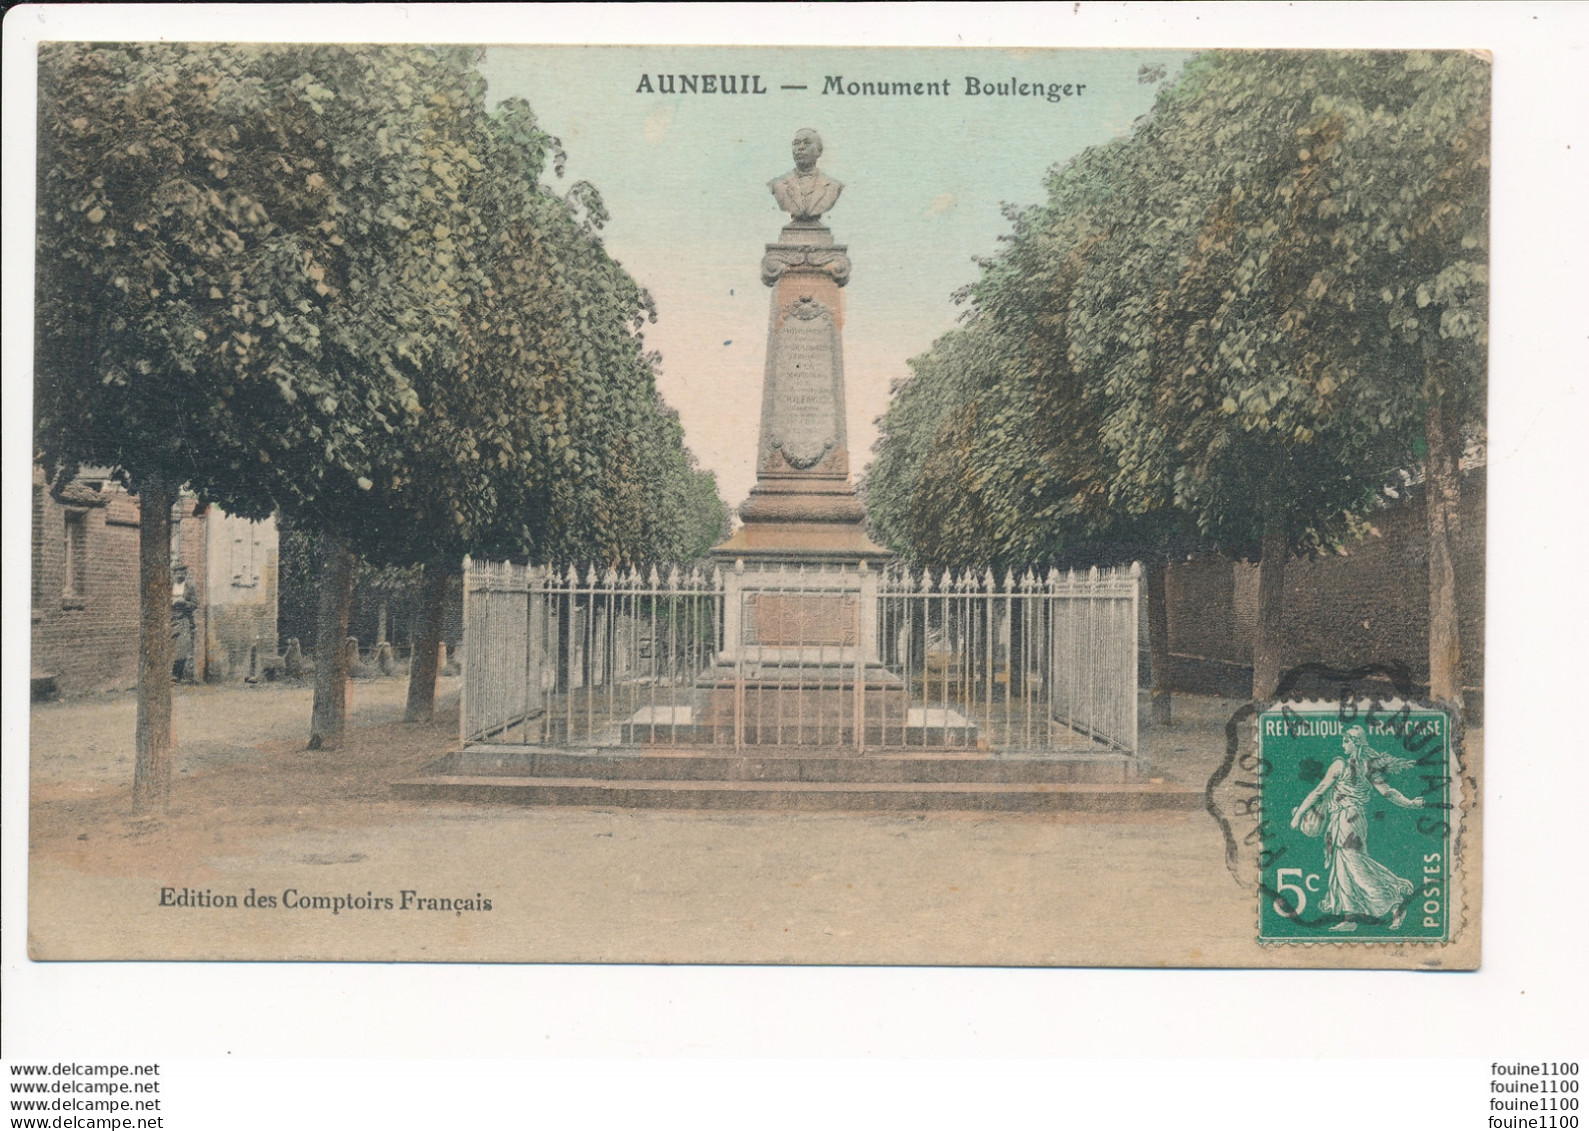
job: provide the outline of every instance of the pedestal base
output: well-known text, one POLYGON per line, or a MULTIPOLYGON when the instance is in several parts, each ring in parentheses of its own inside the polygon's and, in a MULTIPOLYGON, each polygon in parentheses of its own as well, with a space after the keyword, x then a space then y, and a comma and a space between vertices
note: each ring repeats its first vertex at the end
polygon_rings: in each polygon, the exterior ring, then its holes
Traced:
POLYGON ((731 568, 735 561, 772 564, 833 563, 856 564, 865 561, 878 565, 889 560, 893 554, 871 541, 861 523, 788 522, 770 523, 755 522, 742 525, 729 539, 712 550, 712 556, 726 568, 731 568))
POLYGON ((806 664, 720 664, 696 683, 696 722, 718 736, 746 745, 850 747, 899 743, 907 723, 908 695, 901 681, 888 670, 872 664, 859 673, 853 665, 806 664))

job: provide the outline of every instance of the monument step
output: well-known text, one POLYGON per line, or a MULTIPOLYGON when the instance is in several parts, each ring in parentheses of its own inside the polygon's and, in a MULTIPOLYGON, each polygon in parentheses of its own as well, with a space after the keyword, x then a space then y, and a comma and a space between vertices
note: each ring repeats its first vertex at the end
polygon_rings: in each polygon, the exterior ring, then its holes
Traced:
POLYGON ((1023 756, 973 752, 885 752, 865 753, 813 752, 811 747, 759 747, 752 753, 737 753, 730 749, 618 749, 603 751, 528 750, 519 746, 474 746, 449 755, 427 769, 430 774, 467 776, 578 779, 602 781, 680 781, 945 784, 1000 784, 1127 783, 1140 779, 1146 766, 1124 754, 1094 749, 1023 756))
POLYGON ((1064 812, 1112 813, 1195 810, 1203 805, 1202 791, 1169 784, 993 783, 617 780, 600 781, 582 778, 543 778, 490 775, 432 775, 393 783, 397 796, 414 800, 442 800, 547 806, 712 810, 1064 812))
MULTIPOLYGON (((866 702, 860 724, 866 746, 873 748, 976 750, 979 724, 952 709, 907 707, 902 697, 890 711, 880 695, 866 702)), ((625 745, 643 746, 674 745, 694 748, 731 746, 734 738, 734 705, 730 699, 697 715, 693 706, 646 707, 633 712, 620 727, 619 740, 625 745)), ((740 729, 744 744, 759 747, 854 747, 856 727, 852 704, 850 709, 805 712, 793 709, 745 710, 740 729)), ((552 721, 553 741, 561 743, 563 734, 552 721)))

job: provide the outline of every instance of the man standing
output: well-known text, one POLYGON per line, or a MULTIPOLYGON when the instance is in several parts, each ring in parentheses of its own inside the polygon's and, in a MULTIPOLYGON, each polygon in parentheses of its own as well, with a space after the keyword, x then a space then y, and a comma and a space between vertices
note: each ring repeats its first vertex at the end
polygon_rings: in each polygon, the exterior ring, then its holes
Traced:
POLYGON ((174 647, 173 678, 183 682, 195 682, 198 677, 196 661, 196 611, 198 607, 197 591, 187 565, 175 565, 172 569, 173 578, 171 616, 174 647))

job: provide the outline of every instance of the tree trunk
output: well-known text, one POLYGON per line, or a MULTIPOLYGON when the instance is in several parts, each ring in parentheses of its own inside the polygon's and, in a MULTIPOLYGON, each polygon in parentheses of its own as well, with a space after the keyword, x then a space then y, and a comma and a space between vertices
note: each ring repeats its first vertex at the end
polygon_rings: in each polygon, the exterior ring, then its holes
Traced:
POLYGON ((320 587, 316 621, 315 670, 315 690, 308 750, 336 749, 343 739, 347 718, 351 675, 348 651, 345 645, 350 620, 355 559, 342 538, 328 533, 319 535, 320 587))
POLYGON ((1461 710, 1463 706, 1463 669, 1460 637, 1455 551, 1459 528, 1461 433, 1444 398, 1432 398, 1426 416, 1426 506, 1429 552, 1429 668, 1431 700, 1461 710))
POLYGON ((140 638, 133 794, 133 808, 138 814, 164 811, 168 804, 174 771, 172 712, 172 686, 175 649, 172 630, 172 582, 170 534, 170 518, 175 491, 166 483, 147 483, 140 486, 139 552, 140 556, 140 638))
POLYGON ((1277 690, 1281 672, 1281 629, 1282 625, 1284 572, 1289 553, 1289 539, 1281 528, 1267 530, 1263 538, 1259 574, 1257 620, 1253 657, 1253 699, 1261 701, 1271 699, 1277 690))
POLYGON ((1171 658, 1168 631, 1167 582, 1167 563, 1155 558, 1146 567, 1148 627, 1151 679, 1151 719, 1154 726, 1169 726, 1172 722, 1172 698, 1169 682, 1171 658))
POLYGON ((436 692, 440 667, 439 653, 442 640, 446 598, 453 571, 434 562, 424 567, 423 607, 421 613, 419 635, 412 651, 405 720, 409 722, 428 722, 433 719, 436 692))

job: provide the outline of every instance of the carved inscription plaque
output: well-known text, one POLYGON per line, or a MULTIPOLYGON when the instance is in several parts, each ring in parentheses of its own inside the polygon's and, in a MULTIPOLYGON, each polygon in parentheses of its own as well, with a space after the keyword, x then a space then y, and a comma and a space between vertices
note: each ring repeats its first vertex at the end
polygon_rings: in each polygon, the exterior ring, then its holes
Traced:
POLYGON ((854 647, 858 641, 858 598, 852 594, 802 594, 750 592, 745 597, 742 640, 745 644, 778 647, 854 647))
POLYGON ((821 461, 840 441, 837 369, 839 362, 837 332, 830 310, 821 304, 806 298, 793 305, 772 337, 772 422, 770 442, 795 468, 808 468, 821 461))

